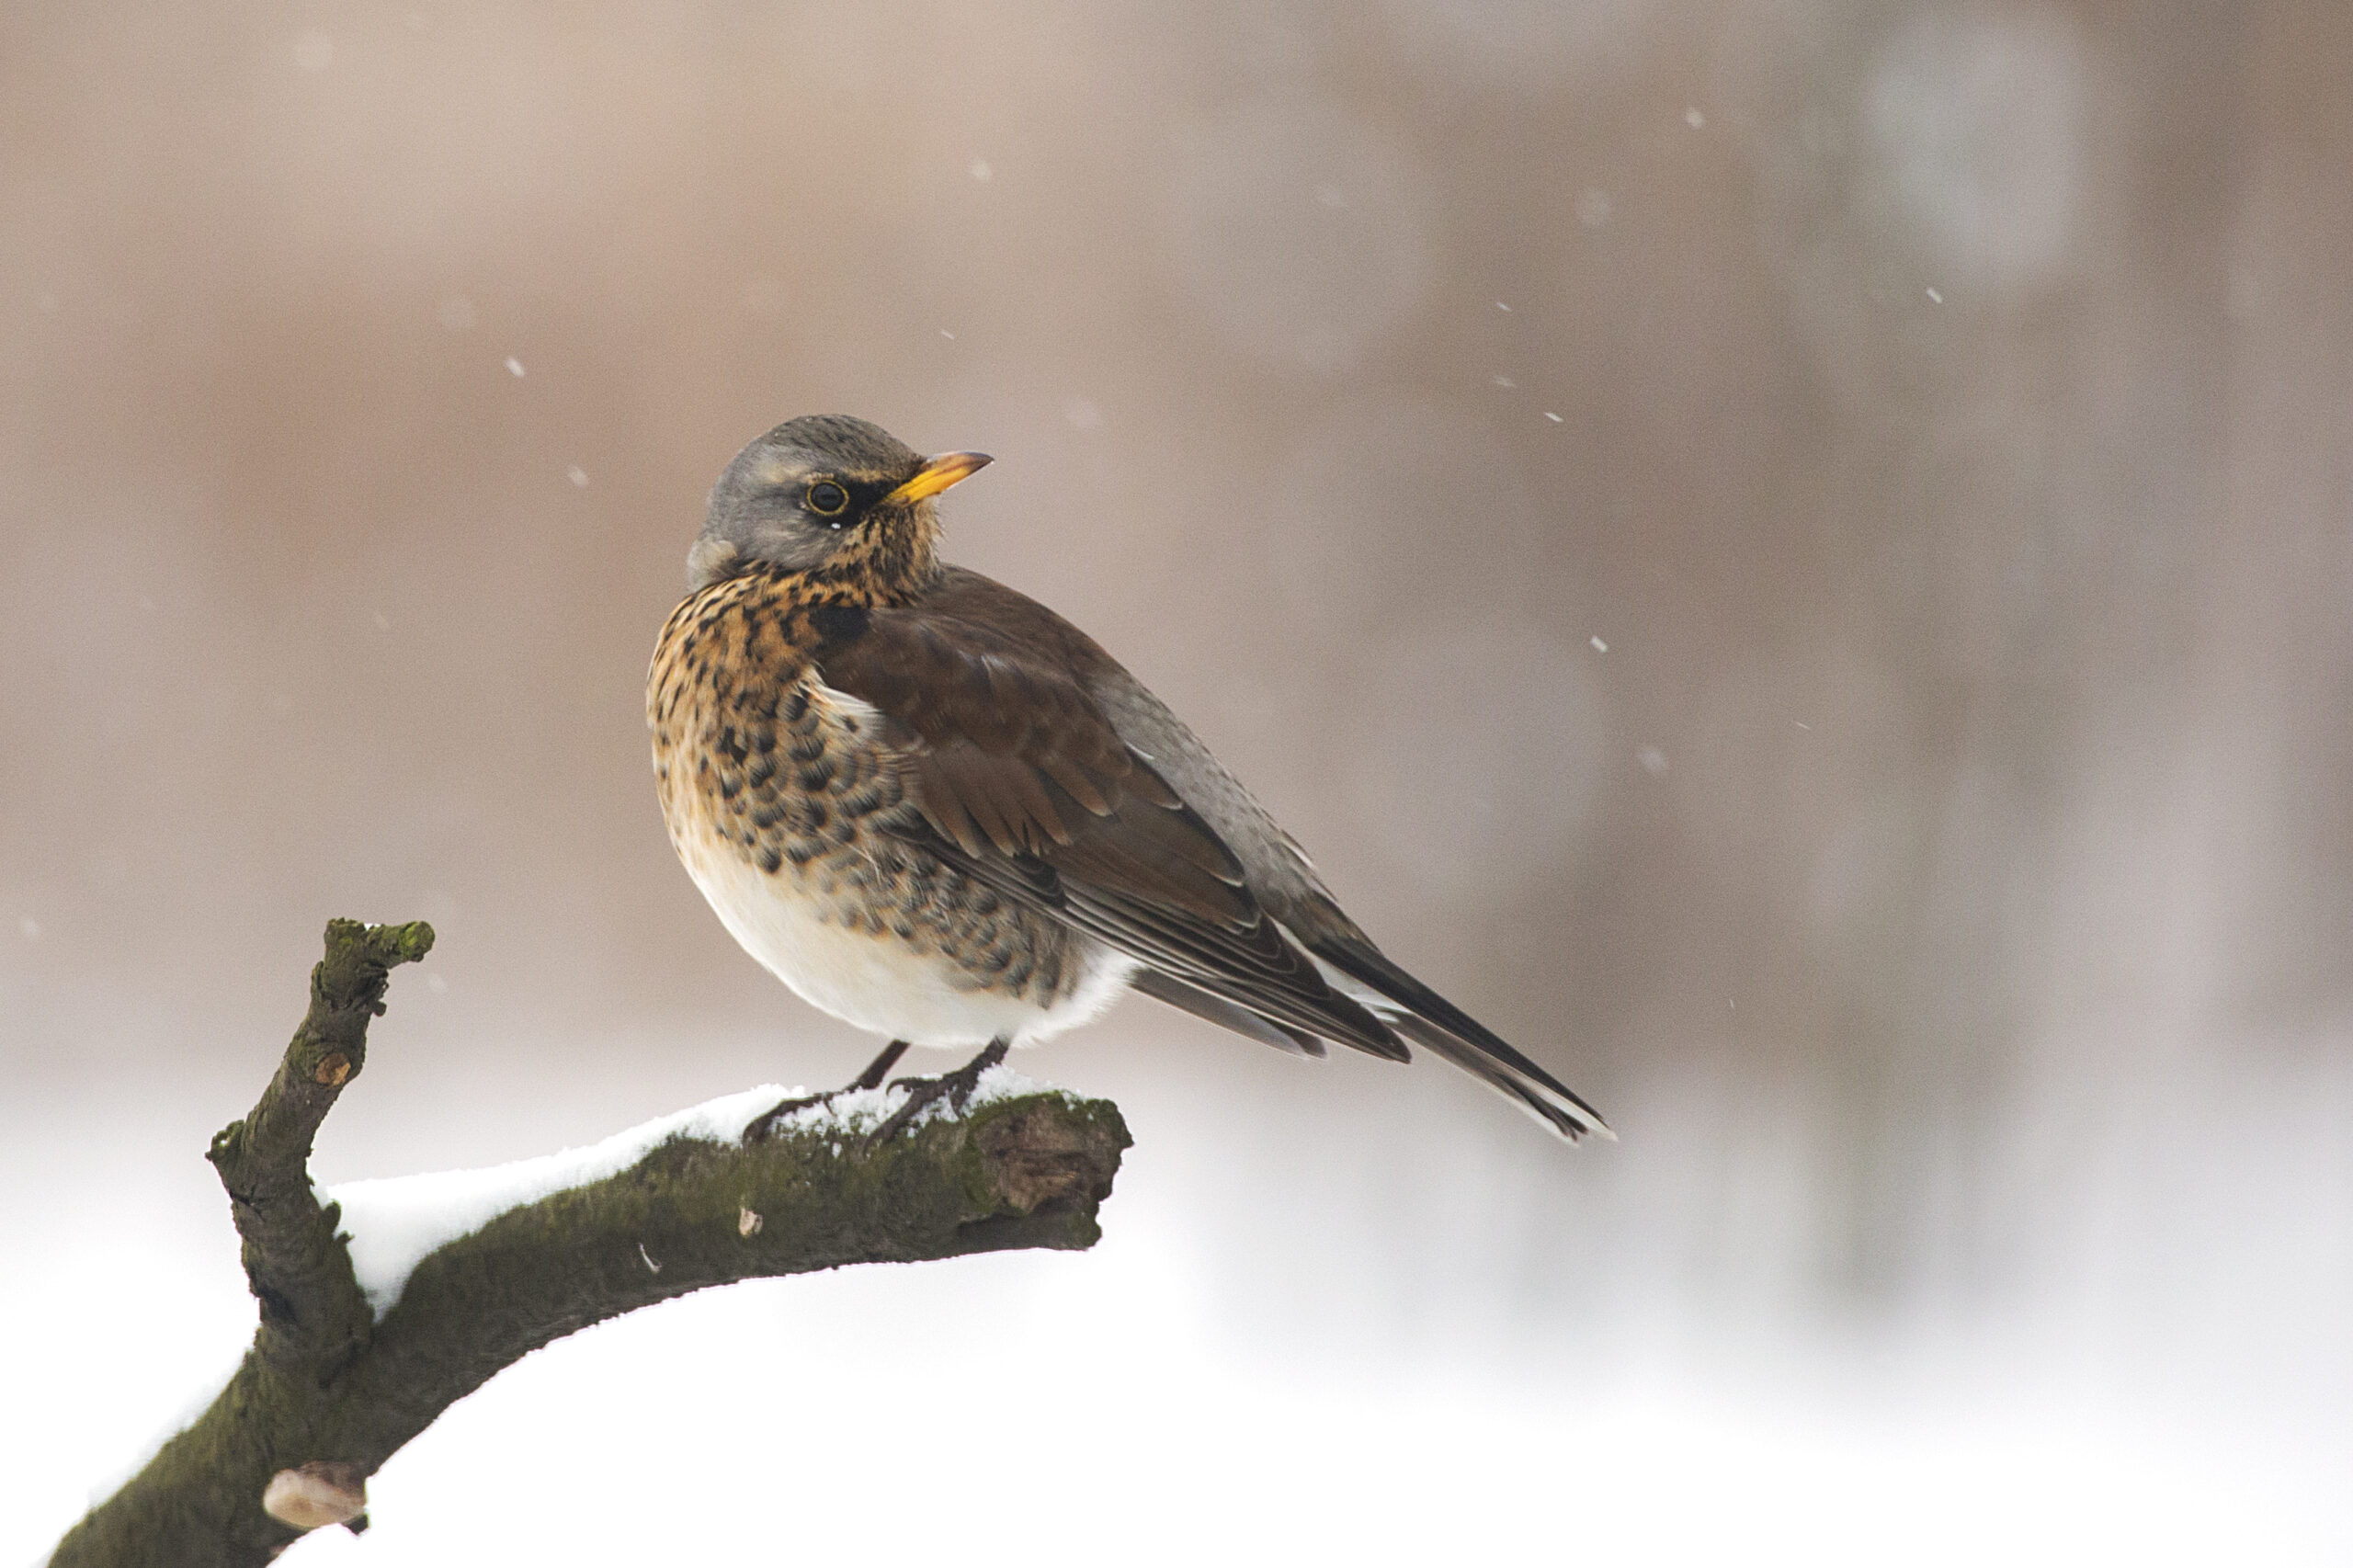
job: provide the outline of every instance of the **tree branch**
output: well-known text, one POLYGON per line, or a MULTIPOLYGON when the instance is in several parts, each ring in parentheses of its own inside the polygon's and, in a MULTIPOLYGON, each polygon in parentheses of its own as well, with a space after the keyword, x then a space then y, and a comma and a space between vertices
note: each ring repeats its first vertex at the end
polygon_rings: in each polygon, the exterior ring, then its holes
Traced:
POLYGON ((805 1126, 754 1145, 673 1136, 620 1173, 511 1209, 422 1258, 380 1322, 372 1316, 339 1230, 340 1211, 313 1196, 305 1165, 318 1125, 364 1062, 367 1021, 381 1013, 389 969, 423 957, 434 938, 424 924, 378 928, 335 921, 313 979, 311 1010, 253 1112, 215 1137, 210 1155, 229 1192, 261 1319, 252 1351, 210 1408, 61 1541, 51 1565, 170 1563, 199 1568, 267 1562, 305 1528, 363 1516, 365 1479, 449 1406, 528 1352, 596 1322, 712 1285, 866 1262, 912 1261, 1014 1248, 1085 1249, 1100 1237, 1096 1217, 1130 1140, 1115 1106, 1048 1093, 1022 1094, 926 1121, 875 1148, 836 1125, 805 1126))
POLYGON ((261 1307, 255 1352, 274 1365, 337 1364, 367 1342, 369 1314, 331 1215, 323 1210, 312 1189, 306 1166, 317 1130, 345 1087, 364 1068, 368 1023, 382 1013, 391 968, 425 958, 435 936, 426 923, 378 927, 335 919, 326 928, 324 959, 312 970, 310 1009, 251 1114, 217 1133, 208 1153, 231 1199, 250 1288, 261 1307))

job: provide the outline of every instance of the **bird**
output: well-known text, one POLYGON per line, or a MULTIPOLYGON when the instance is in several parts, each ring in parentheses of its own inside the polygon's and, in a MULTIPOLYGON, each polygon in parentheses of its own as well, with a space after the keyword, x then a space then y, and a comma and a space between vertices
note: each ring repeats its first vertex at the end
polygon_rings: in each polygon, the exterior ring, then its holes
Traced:
MULTIPOLYGON (((908 1097, 872 1136, 886 1138, 937 1099, 960 1108, 1006 1052, 1084 1025, 1129 990, 1295 1055, 1323 1057, 1329 1042, 1403 1063, 1415 1044, 1476 1077, 1563 1139, 1613 1135, 1598 1114, 1558 1078, 1387 957, 1341 908, 1308 856, 1176 714, 1086 632, 1017 590, 940 559, 938 497, 993 460, 972 450, 925 456, 867 420, 841 415, 793 417, 745 446, 714 483, 688 561, 688 591, 662 628, 647 678, 647 711, 658 794, 671 842, 689 875, 737 943, 811 1005, 890 1042, 847 1090, 878 1088, 910 1045, 978 1051, 950 1074, 898 1079, 908 1097)), ((757 1140, 819 1096, 790 1098, 746 1130, 757 1140)))

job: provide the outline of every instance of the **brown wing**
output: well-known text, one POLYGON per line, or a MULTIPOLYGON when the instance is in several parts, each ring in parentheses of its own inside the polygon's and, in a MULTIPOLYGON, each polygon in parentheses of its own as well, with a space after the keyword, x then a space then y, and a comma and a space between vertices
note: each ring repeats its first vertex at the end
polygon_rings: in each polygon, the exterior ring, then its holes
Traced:
POLYGON ((982 620, 916 608, 824 611, 816 662, 825 685, 873 706, 895 726, 920 817, 899 829, 1006 895, 1043 909, 1142 961, 1272 1021, 1401 1061, 1407 1051, 1385 1026, 1330 985, 1258 904, 1233 852, 1144 759, 1121 741, 1076 676, 1046 651, 1029 646, 982 620))

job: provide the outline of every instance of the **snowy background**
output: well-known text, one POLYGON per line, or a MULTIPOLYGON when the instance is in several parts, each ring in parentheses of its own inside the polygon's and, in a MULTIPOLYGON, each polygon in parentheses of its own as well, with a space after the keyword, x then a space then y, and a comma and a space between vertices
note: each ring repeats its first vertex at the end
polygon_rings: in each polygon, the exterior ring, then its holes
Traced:
POLYGON ((840 1082, 872 1045, 795 1002, 732 945, 669 855, 645 761, 641 677, 712 476, 743 441, 793 413, 841 410, 999 461, 949 500, 950 553, 1061 608, 1167 696, 1294 829, 1384 945, 1595 1099, 1624 1142, 1567 1150, 1440 1064, 1298 1063, 1137 1001, 1019 1065, 1122 1106, 1138 1137, 1092 1255, 996 1257, 739 1287, 645 1312, 540 1353, 450 1413, 375 1479, 371 1533, 308 1538, 289 1564, 756 1560, 1360 1561, 2344 1562, 2353 1543, 2353 10, 2307 4, 1404 0, 1362 5, 17 5, 0 11, 0 1563, 28 1562, 224 1375, 253 1324, 206 1139, 252 1103, 295 1020, 327 916, 433 920, 441 946, 395 980, 366 1074, 327 1123, 313 1169, 335 1182, 540 1155, 762 1081, 840 1082))

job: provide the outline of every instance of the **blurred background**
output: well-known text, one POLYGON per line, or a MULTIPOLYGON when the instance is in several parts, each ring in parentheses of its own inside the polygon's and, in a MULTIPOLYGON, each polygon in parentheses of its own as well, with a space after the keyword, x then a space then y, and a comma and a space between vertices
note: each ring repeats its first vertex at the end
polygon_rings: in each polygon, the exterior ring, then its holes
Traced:
POLYGON ((253 1102, 295 1021, 327 916, 434 922, 316 1155, 323 1181, 539 1154, 759 1081, 838 1083, 875 1043, 801 1006, 734 947, 671 858, 650 786, 641 680, 711 480, 740 444, 795 413, 857 412, 917 445, 998 456, 947 504, 950 553, 1069 614, 1165 695, 1289 824, 1384 946, 1594 1099, 1623 1142, 1566 1149, 1441 1064, 1299 1063, 1137 1000, 1019 1065, 1121 1105, 1137 1135, 1098 1250, 753 1284, 637 1315, 540 1353, 454 1411, 376 1478, 372 1532, 309 1537, 286 1562, 625 1561, 857 1550, 869 1560, 1432 1560, 2341 1562, 2353 1553, 2353 11, 2299 3, 1418 0, 1353 4, 428 6, 312 0, 281 6, 14 5, 0 12, 0 1354, 16 1415, 0 1438, 0 1562, 28 1562, 219 1383, 253 1323, 206 1140, 253 1102))

